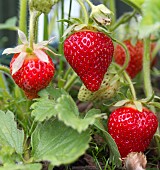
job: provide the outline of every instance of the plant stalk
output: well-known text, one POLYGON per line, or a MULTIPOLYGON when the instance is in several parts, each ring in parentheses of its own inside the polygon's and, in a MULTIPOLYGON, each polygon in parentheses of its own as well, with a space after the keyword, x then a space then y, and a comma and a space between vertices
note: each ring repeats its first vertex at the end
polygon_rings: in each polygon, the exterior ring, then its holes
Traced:
POLYGON ((144 50, 143 63, 143 67, 144 83, 144 89, 146 96, 147 97, 151 97, 153 93, 153 91, 151 83, 150 68, 150 38, 148 37, 149 38, 145 38, 144 41, 144 50))
MULTIPOLYGON (((63 61, 62 57, 63 53, 63 40, 64 26, 63 22, 61 22, 60 29, 60 33, 59 31, 60 35, 60 39, 59 42, 60 40, 59 47, 59 53, 61 54, 59 66, 59 72, 60 74, 63 69, 63 61)), ((64 19, 64 0, 61 0, 61 18, 64 19)))
POLYGON ((48 40, 49 37, 47 36, 49 35, 48 32, 48 15, 47 14, 45 15, 44 13, 44 27, 43 40, 48 40))
POLYGON ((72 5, 72 0, 70 0, 69 9, 68 15, 68 19, 69 21, 71 17, 72 5))
MULTIPOLYGON (((19 0, 20 9, 19 12, 19 29, 24 32, 27 37, 27 2, 29 1, 25 0, 19 0)), ((18 44, 22 43, 21 42, 19 38, 18 40, 18 44)))
POLYGON ((39 17, 41 13, 39 12, 30 10, 30 15, 29 30, 29 46, 32 50, 33 49, 33 45, 35 38, 35 34, 37 23, 38 17, 39 17))
POLYGON ((118 72, 120 73, 124 71, 127 67, 129 63, 130 59, 130 55, 128 49, 125 44, 115 39, 111 39, 117 43, 122 46, 125 51, 126 54, 125 61, 122 67, 121 66, 121 70, 118 72))
MULTIPOLYGON (((84 23, 88 25, 89 20, 88 13, 84 4, 82 1, 83 0, 77 0, 82 9, 84 16, 84 23)), ((85 0, 89 3, 93 5, 92 6, 94 5, 90 2, 91 1, 85 0)))
POLYGON ((69 78, 69 82, 68 80, 65 86, 64 85, 64 90, 68 91, 69 89, 73 84, 77 78, 77 74, 74 72, 70 79, 69 78))
POLYGON ((112 15, 112 24, 114 24, 116 20, 116 9, 115 0, 110 0, 110 9, 113 13, 115 15, 112 15))
MULTIPOLYGON (((133 98, 134 102, 135 101, 137 100, 136 93, 135 89, 131 80, 131 79, 125 70, 123 70, 123 73, 124 76, 129 85, 133 98)), ((115 66, 120 70, 118 74, 121 74, 122 72, 121 71, 122 69, 118 64, 114 63, 115 66)))

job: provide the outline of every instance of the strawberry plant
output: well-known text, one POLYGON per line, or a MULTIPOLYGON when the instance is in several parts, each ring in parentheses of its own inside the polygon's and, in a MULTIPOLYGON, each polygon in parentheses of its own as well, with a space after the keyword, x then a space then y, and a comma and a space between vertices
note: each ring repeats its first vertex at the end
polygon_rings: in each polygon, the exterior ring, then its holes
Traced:
POLYGON ((44 169, 65 169, 125 169, 129 170, 134 169, 160 169, 160 131, 159 127, 160 117, 160 96, 158 55, 160 47, 160 36, 159 32, 160 24, 160 0, 121 0, 122 6, 126 5, 131 8, 130 12, 124 12, 121 16, 117 16, 118 6, 118 2, 113 0, 104 0, 95 2, 90 0, 71 0, 67 1, 61 0, 19 0, 19 18, 12 17, 0 25, 0 29, 6 29, 14 31, 17 36, 17 42, 14 47, 9 47, 3 50, 0 62, 0 163, 0 169, 14 170, 19 169, 37 170, 44 169), (73 16, 75 11, 79 13, 78 17, 73 16), (40 32, 43 26, 43 39, 42 37, 40 32), (5 62, 5 58, 9 58, 9 62, 5 62), (43 16, 43 24, 39 25, 41 22, 43 16), (53 34, 59 35, 54 38, 53 34), (78 9, 74 9, 74 4, 78 9))

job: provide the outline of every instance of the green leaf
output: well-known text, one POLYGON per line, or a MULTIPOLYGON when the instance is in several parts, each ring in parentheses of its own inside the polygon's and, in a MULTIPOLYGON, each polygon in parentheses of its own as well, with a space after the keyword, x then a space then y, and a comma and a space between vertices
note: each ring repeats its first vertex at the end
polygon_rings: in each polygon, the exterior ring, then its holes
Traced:
POLYGON ((3 111, 0 111, 0 145, 5 145, 10 146, 15 149, 16 152, 20 154, 24 153, 23 152, 23 146, 24 134, 23 130, 21 130, 17 129, 17 125, 15 121, 14 120, 14 115, 11 111, 7 111, 5 114, 3 111))
POLYGON ((51 86, 47 87, 46 89, 50 96, 54 98, 56 100, 60 97, 62 96, 60 95, 64 95, 62 94, 67 95, 68 94, 64 89, 54 88, 51 86))
POLYGON ((16 164, 18 165, 15 164, 5 165, 2 167, 0 167, 0 170, 41 170, 42 168, 42 164, 38 163, 34 163, 36 164, 27 164, 23 165, 25 164, 20 165, 16 164))
POLYGON ((5 23, 0 23, 0 30, 3 29, 16 30, 17 32, 18 28, 17 26, 16 28, 17 17, 14 17, 7 19, 5 23))
POLYGON ((63 121, 66 125, 72 127, 72 128, 77 130, 80 133, 88 128, 88 126, 94 124, 96 117, 101 115, 99 115, 99 110, 94 110, 92 111, 98 113, 83 119, 79 117, 79 112, 77 107, 75 103, 72 98, 68 95, 62 95, 57 101, 55 108, 57 111, 57 113, 59 120, 63 121))
POLYGON ((15 149, 10 146, 2 146, 0 149, 0 160, 2 165, 9 164, 14 164, 14 162, 18 162, 23 160, 20 159, 20 161, 18 156, 20 155, 15 154, 15 149))
POLYGON ((105 129, 103 126, 101 121, 99 120, 97 120, 94 125, 99 129, 102 131, 106 138, 106 140, 110 150, 110 160, 115 163, 116 163, 117 166, 120 167, 122 163, 121 164, 120 158, 121 158, 120 154, 118 150, 118 148, 114 140, 111 136, 105 129))
POLYGON ((57 120, 51 120, 47 121, 43 124, 39 124, 33 133, 31 137, 32 154, 34 162, 35 161, 42 161, 42 160, 51 162, 52 166, 57 166, 63 164, 68 164, 75 161, 77 159, 82 155, 84 154, 86 150, 89 146, 88 144, 90 140, 90 136, 89 131, 85 131, 80 134, 75 130, 65 125, 64 123, 57 120))
POLYGON ((160 12, 160 1, 158 0, 145 0, 145 1, 142 7, 143 15, 142 19, 139 26, 139 30, 140 38, 143 38, 148 36, 152 33, 154 33, 158 31, 159 31, 160 27, 160 18, 159 20, 160 12))
POLYGON ((34 103, 31 105, 31 109, 33 109, 32 114, 31 112, 32 116, 34 116, 36 121, 45 121, 43 120, 48 119, 57 114, 57 112, 54 107, 55 107, 55 102, 54 100, 50 100, 45 98, 40 98, 42 99, 39 99, 34 103))

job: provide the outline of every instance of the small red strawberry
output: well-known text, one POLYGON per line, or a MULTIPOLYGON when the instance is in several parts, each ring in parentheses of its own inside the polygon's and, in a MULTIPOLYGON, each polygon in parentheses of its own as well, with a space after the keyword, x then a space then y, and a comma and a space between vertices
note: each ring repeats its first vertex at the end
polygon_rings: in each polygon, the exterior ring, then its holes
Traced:
POLYGON ((13 78, 15 82, 19 87, 23 89, 27 98, 32 99, 38 97, 38 92, 42 89, 48 86, 54 75, 55 70, 54 65, 51 58, 49 57, 45 51, 47 50, 53 53, 47 46, 46 48, 47 44, 51 41, 44 41, 37 44, 33 44, 33 48, 30 48, 29 43, 25 35, 22 31, 18 30, 19 37, 23 44, 19 45, 14 48, 9 48, 4 50, 3 54, 14 54, 10 64, 10 71, 13 78))
POLYGON ((112 60, 113 50, 114 52, 114 47, 112 41, 108 36, 101 32, 97 31, 86 30, 83 30, 76 32, 69 36, 64 42, 64 54, 66 58, 66 59, 82 81, 87 88, 89 90, 93 92, 98 90, 99 89, 103 79, 105 73, 106 73, 109 66, 112 60))
MULTIPOLYGON (((13 78, 17 85, 21 88, 26 92, 32 93, 36 93, 47 86, 49 86, 48 85, 52 79, 52 78, 54 75, 55 70, 54 65, 51 58, 45 53, 43 54, 46 54, 48 58, 48 62, 41 61, 36 55, 36 54, 32 53, 34 54, 27 54, 20 69, 15 73, 13 74, 12 75, 13 78)), ((12 74, 12 71, 13 64, 19 55, 20 54, 14 54, 10 64, 10 70, 12 74)))
MULTIPOLYGON (((143 42, 142 40, 138 40, 134 46, 131 42, 131 40, 127 40, 125 41, 124 42, 124 43, 128 49, 129 51, 130 56, 130 60, 127 68, 126 69, 127 72, 131 78, 133 78, 142 70, 143 54, 144 49, 143 46, 143 42)), ((114 54, 114 58, 116 63, 122 66, 124 64, 126 56, 125 53, 124 48, 119 45, 118 44, 115 48, 114 54)), ((151 53, 152 53, 153 50, 155 46, 155 44, 151 44, 151 53)), ((151 58, 151 54, 150 53, 150 55, 151 58)))
POLYGON ((133 107, 129 106, 126 106, 119 108, 112 112, 109 118, 108 123, 108 131, 115 141, 118 147, 121 157, 125 157, 131 152, 142 152, 146 150, 149 145, 154 134, 155 133, 158 126, 158 122, 157 118, 154 113, 153 113, 149 110, 147 108, 143 108, 142 112, 139 111, 133 107))

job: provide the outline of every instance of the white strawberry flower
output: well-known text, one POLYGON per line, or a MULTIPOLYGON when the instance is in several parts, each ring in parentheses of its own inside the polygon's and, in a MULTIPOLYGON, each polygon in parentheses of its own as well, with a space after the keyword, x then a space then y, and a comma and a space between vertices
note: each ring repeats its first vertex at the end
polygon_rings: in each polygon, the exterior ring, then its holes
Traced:
POLYGON ((27 39, 25 34, 20 30, 18 30, 18 34, 20 39, 22 43, 22 44, 17 46, 14 48, 8 48, 4 50, 2 54, 11 54, 20 53, 18 57, 15 60, 12 65, 12 75, 16 73, 22 66, 27 55, 31 52, 35 54, 39 59, 40 60, 47 63, 49 62, 48 56, 46 54, 43 50, 45 50, 49 51, 55 55, 58 55, 55 53, 47 47, 48 44, 53 41, 54 37, 47 41, 43 41, 36 44, 33 44, 33 50, 29 48, 29 43, 27 39))

